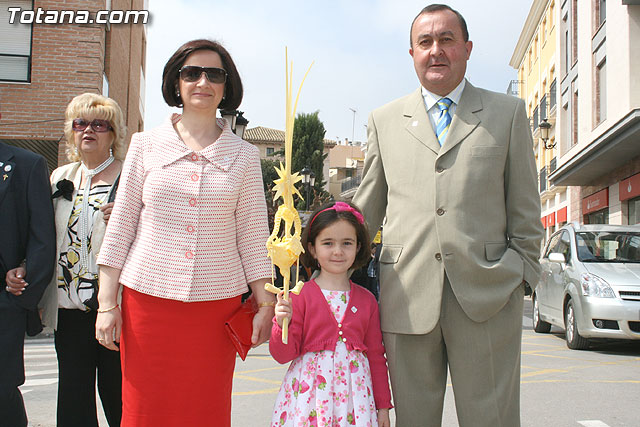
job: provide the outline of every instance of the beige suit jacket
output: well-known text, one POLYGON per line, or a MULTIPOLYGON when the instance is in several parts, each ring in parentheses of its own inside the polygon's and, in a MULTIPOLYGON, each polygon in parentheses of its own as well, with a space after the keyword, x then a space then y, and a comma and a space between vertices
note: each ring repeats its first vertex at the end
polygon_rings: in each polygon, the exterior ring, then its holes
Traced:
POLYGON ((449 280, 456 297, 466 314, 475 321, 485 321, 498 312, 507 302, 511 294, 524 280, 534 287, 539 277, 539 248, 543 233, 531 133, 523 101, 516 98, 476 88, 467 82, 454 116, 445 144, 440 147, 428 118, 420 89, 374 111, 369 118, 368 145, 363 178, 353 202, 363 209, 371 233, 375 233, 386 215, 380 264, 382 330, 386 332, 420 334, 429 333, 438 323, 445 273, 449 280))

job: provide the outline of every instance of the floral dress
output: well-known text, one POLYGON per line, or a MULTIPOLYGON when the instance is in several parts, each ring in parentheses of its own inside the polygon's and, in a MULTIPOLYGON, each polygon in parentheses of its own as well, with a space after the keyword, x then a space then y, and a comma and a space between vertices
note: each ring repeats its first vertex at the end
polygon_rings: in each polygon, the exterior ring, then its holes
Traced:
MULTIPOLYGON (((366 355, 360 351, 348 349, 342 341, 337 341, 335 351, 327 350, 316 352, 308 352, 292 361, 283 381, 275 405, 271 423, 271 427, 289 426, 294 427, 329 427, 350 426, 377 427, 377 413, 374 399, 370 368, 366 355)), ((321 290, 337 322, 341 322, 348 304, 349 291, 335 291, 321 290)))

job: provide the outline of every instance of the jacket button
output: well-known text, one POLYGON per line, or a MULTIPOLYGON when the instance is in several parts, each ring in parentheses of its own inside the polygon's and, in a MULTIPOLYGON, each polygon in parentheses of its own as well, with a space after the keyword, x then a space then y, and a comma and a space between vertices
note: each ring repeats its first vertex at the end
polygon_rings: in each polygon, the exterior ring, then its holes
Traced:
POLYGON ((339 331, 339 335, 343 335, 343 331, 339 331))
POLYGON ((343 337, 342 340, 344 342, 348 341, 347 340, 347 339, 343 337))
POLYGON ((340 322, 338 325, 339 328, 342 328, 342 324, 340 322))
POLYGON ((441 261, 442 259, 442 257, 440 253, 436 253, 435 255, 435 259, 438 261, 441 261))
POLYGON ((444 209, 440 208, 439 207, 436 212, 438 216, 440 216, 444 215, 445 211, 444 209))

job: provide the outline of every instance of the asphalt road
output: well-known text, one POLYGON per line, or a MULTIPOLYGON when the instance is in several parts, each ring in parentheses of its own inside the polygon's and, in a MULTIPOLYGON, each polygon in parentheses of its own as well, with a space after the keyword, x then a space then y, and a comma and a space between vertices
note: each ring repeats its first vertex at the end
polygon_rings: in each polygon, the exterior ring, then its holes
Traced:
MULTIPOLYGON (((526 297, 523 321, 521 410, 523 427, 640 427, 640 341, 630 342, 611 341, 597 343, 589 351, 572 351, 565 346, 563 331, 553 329, 551 334, 537 334, 531 330, 531 301, 526 297)), ((245 363, 238 360, 235 372, 234 384, 232 425, 242 427, 269 426, 272 407, 287 366, 279 365, 269 356, 267 344, 251 351, 245 363)), ((25 348, 25 361, 27 368, 27 381, 22 387, 31 426, 55 427, 55 415, 57 380, 57 364, 51 338, 28 339, 25 348)), ((451 427, 457 426, 452 388, 448 383, 442 426, 451 427)), ((107 426, 104 417, 101 413, 100 426, 107 426)))

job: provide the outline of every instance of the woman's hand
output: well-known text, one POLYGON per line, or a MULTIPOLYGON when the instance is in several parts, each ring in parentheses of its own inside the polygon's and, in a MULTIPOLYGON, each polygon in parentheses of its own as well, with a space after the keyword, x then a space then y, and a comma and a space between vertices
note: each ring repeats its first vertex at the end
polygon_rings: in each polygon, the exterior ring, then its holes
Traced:
POLYGON ((103 219, 105 223, 106 224, 107 224, 113 209, 114 203, 115 202, 110 202, 100 207, 100 211, 102 211, 103 215, 103 219))
POLYGON ((122 319, 119 307, 102 313, 98 313, 96 321, 96 338, 101 345, 111 350, 119 351, 119 347, 115 344, 120 342, 121 329, 122 325, 122 319))
POLYGON ((377 413, 378 419, 378 427, 390 427, 390 423, 389 410, 388 408, 382 408, 384 409, 379 409, 377 413))
POLYGON ((283 323, 284 319, 288 319, 289 323, 292 317, 292 313, 291 302, 284 299, 284 291, 281 291, 277 296, 277 303, 275 309, 275 315, 278 325, 282 328, 283 323))
POLYGON ((264 306, 259 308, 253 319, 253 332, 251 340, 252 342, 252 347, 256 347, 267 341, 270 337, 272 326, 272 321, 274 314, 274 308, 271 306, 264 306))
POLYGON ((28 284, 24 279, 26 275, 26 271, 25 267, 20 266, 10 270, 6 274, 5 280, 6 282, 6 290, 10 293, 16 296, 20 296, 28 284))

